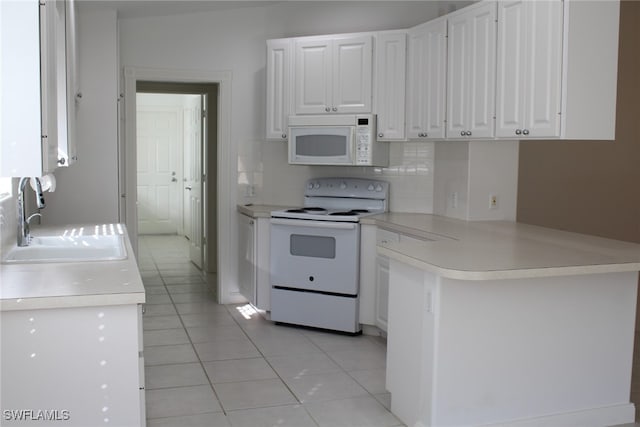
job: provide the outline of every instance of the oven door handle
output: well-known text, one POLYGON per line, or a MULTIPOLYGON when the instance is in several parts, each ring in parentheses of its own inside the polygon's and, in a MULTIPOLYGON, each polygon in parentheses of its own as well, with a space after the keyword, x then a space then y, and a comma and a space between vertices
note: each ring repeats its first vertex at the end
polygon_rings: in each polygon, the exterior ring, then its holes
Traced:
POLYGON ((271 224, 277 225, 294 226, 312 227, 316 228, 335 229, 354 229, 357 227, 357 223, 351 222, 341 222, 321 221, 301 220, 291 219, 275 218, 271 218, 271 224))

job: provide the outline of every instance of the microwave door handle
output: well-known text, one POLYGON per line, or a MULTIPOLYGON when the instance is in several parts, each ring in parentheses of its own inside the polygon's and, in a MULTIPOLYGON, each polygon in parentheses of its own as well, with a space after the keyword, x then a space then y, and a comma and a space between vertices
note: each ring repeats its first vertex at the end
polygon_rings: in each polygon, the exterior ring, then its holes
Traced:
POLYGON ((357 224, 352 222, 341 222, 319 221, 301 220, 291 219, 275 218, 271 218, 271 224, 277 225, 292 226, 299 226, 315 228, 334 229, 341 229, 345 230, 352 229, 356 228, 357 224))
POLYGON ((357 146, 358 142, 356 138, 357 133, 356 132, 356 128, 355 126, 351 128, 352 140, 353 144, 352 153, 352 158, 350 159, 352 164, 356 164, 357 152, 357 146))

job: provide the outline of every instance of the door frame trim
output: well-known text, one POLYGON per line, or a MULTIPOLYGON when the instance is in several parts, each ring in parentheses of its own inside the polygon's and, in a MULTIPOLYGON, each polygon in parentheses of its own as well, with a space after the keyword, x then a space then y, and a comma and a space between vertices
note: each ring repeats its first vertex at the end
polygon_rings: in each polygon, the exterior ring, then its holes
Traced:
POLYGON ((231 217, 232 207, 230 201, 235 199, 232 192, 232 177, 235 172, 231 166, 235 165, 234 148, 231 143, 231 91, 232 75, 231 71, 212 71, 173 69, 161 69, 138 67, 124 67, 124 116, 120 119, 125 123, 119 134, 119 188, 121 200, 120 207, 120 221, 126 224, 134 251, 137 256, 137 240, 138 236, 137 223, 138 218, 136 197, 137 191, 136 128, 136 89, 137 81, 150 81, 188 83, 218 84, 217 169, 217 270, 216 278, 217 298, 219 303, 226 303, 226 292, 222 287, 222 283, 229 283, 229 278, 234 276, 227 268, 233 264, 229 253, 222 247, 221 242, 228 242, 232 240, 231 231, 231 217))

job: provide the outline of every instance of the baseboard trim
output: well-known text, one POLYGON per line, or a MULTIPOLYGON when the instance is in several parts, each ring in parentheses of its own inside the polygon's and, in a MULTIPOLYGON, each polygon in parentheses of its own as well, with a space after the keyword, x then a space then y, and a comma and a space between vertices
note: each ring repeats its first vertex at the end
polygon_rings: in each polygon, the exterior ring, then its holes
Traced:
POLYGON ((524 419, 505 422, 484 424, 476 425, 479 427, 556 427, 560 426, 567 427, 606 427, 628 423, 633 423, 635 419, 635 405, 631 403, 618 405, 587 409, 579 411, 558 414, 524 419))

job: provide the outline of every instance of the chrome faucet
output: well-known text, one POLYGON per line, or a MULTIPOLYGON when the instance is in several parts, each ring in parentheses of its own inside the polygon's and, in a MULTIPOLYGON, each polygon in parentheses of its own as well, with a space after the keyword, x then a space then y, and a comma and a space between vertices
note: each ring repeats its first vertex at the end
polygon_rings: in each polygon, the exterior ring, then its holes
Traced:
MULTIPOLYGON (((29 245, 31 239, 29 226, 31 219, 37 216, 41 216, 41 213, 35 213, 27 217, 25 202, 25 188, 30 179, 29 177, 24 177, 20 179, 18 187, 17 214, 18 225, 17 236, 17 245, 22 247, 29 245)), ((39 210, 45 207, 45 202, 42 189, 42 186, 39 178, 34 178, 36 189, 36 204, 39 210)))

